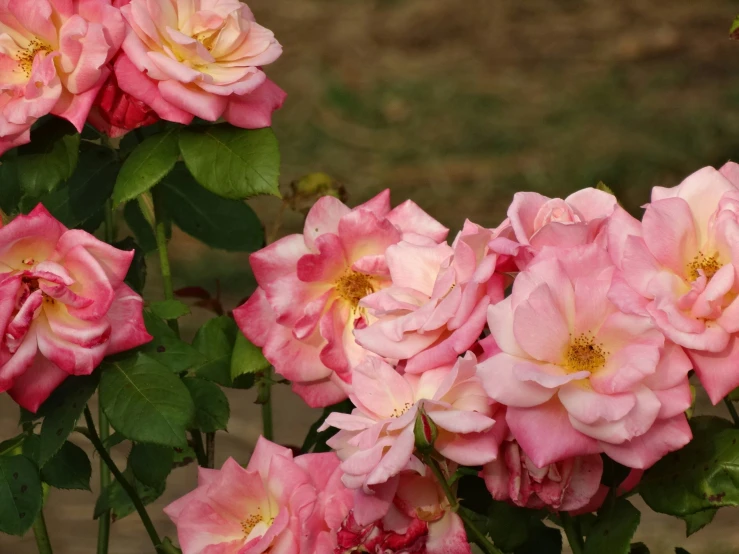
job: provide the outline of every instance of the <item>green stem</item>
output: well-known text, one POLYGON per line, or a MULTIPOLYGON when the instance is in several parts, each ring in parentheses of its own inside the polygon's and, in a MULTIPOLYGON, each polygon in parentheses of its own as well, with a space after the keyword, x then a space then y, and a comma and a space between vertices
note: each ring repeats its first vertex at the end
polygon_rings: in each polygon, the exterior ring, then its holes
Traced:
POLYGON ((424 463, 431 468, 432 472, 439 483, 450 505, 451 511, 458 513, 471 533, 475 538, 478 545, 488 554, 503 554, 481 530, 476 525, 467 515, 463 509, 460 510, 460 504, 437 460, 429 455, 424 455, 424 463))
MULTIPOLYGON (((159 196, 155 188, 154 193, 155 232, 157 248, 159 255, 160 264, 165 300, 174 300, 174 293, 168 249, 167 233, 168 221, 166 212, 159 196)), ((179 335, 179 328, 177 320, 170 320, 168 325, 179 335)))
POLYGON ((271 368, 263 372, 259 378, 257 403, 261 404, 261 411, 263 427, 263 435, 265 439, 272 441, 274 437, 271 391, 272 382, 271 375, 271 368))
POLYGON ((725 403, 731 416, 735 426, 739 428, 739 415, 731 400, 727 398, 723 398, 725 403))
POLYGON ((133 487, 117 467, 106 450, 97 432, 93 418, 88 406, 85 406, 84 413, 87 426, 91 441, 101 458, 105 463, 110 471, 130 498, 141 519, 144 526, 156 550, 161 546, 161 540, 150 518, 142 501, 133 487))
POLYGON ((51 545, 42 509, 36 518, 33 524, 33 530, 39 554, 53 554, 51 545))
POLYGON ((577 522, 566 512, 559 512, 559 517, 571 548, 573 554, 583 554, 584 550, 584 542, 577 522))
MULTIPOLYGON (((97 554, 108 554, 110 533, 111 517, 110 510, 107 510, 99 516, 97 554)), ((105 210, 105 221, 104 230, 106 243, 113 244, 115 237, 115 233, 113 219, 113 213, 112 200, 109 199, 106 203, 105 210)), ((106 416, 102 408, 102 404, 98 401, 98 406, 100 434, 100 438, 103 444, 107 443, 110 433, 109 423, 106 416)), ((101 494, 106 490, 110 483, 110 473, 105 463, 101 457, 100 464, 100 484, 101 494)))
POLYGON ((206 434, 206 450, 207 464, 207 468, 214 469, 215 465, 215 444, 216 432, 210 432, 206 434))
POLYGON ((190 431, 192 439, 194 449, 198 460, 198 465, 207 469, 208 465, 208 459, 206 451, 204 445, 202 436, 199 430, 194 429, 190 431))

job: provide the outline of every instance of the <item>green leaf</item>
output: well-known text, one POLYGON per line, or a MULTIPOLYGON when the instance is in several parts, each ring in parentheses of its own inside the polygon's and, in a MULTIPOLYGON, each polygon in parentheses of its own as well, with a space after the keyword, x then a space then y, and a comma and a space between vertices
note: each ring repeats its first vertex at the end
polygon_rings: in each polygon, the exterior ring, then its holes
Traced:
POLYGON ((142 250, 132 237, 126 237, 126 238, 113 244, 118 249, 127 251, 134 250, 134 256, 124 281, 133 289, 140 294, 141 294, 145 285, 147 274, 147 269, 145 255, 142 250))
POLYGON ((192 367, 198 367, 207 363, 206 358, 194 347, 180 339, 164 320, 156 316, 148 310, 143 310, 144 320, 148 332, 153 336, 153 340, 142 346, 140 350, 177 373, 184 371, 192 367))
POLYGON ((173 448, 174 456, 174 460, 173 462, 175 467, 183 467, 189 465, 197 460, 197 456, 193 448, 189 446, 181 448, 177 447, 173 448))
POLYGON ((221 316, 207 321, 197 332, 193 341, 193 345, 202 355, 205 361, 201 364, 193 367, 192 374, 197 377, 218 383, 223 386, 231 386, 231 359, 237 337, 240 333, 236 324, 233 319, 226 316, 221 316))
POLYGON ((26 196, 33 198, 39 198, 45 194, 54 190, 59 184, 72 176, 76 167, 79 153, 80 136, 72 125, 64 119, 54 117, 34 130, 31 135, 31 142, 18 148, 17 173, 21 189, 26 196))
POLYGON ((194 404, 187 389, 178 377, 159 362, 143 354, 139 354, 136 358, 104 363, 100 386, 100 397, 103 408, 113 428, 130 440, 172 446, 183 446, 187 445, 186 430, 194 416, 194 404))
POLYGON ((675 550, 675 554, 690 554, 688 551, 680 547, 676 547, 675 550))
POLYGON ((137 242, 141 247, 144 253, 148 254, 157 250, 157 243, 154 231, 142 212, 138 202, 127 202, 123 210, 125 222, 135 237, 137 242))
POLYGON ((739 38, 739 16, 734 19, 730 28, 730 30, 729 34, 730 38, 735 39, 739 38))
POLYGON ((237 335, 232 355, 230 373, 233 380, 242 375, 256 373, 268 369, 271 365, 263 355, 261 349, 252 343, 240 332, 237 335))
POLYGON ((346 400, 334 405, 326 407, 321 415, 311 426, 305 438, 300 452, 307 453, 312 450, 314 453, 327 452, 331 450, 325 443, 338 432, 338 429, 332 427, 321 432, 318 431, 330 414, 334 412, 345 413, 350 413, 354 407, 350 400, 346 400))
POLYGON ((68 227, 77 227, 97 215, 103 208, 112 191, 118 169, 118 163, 113 153, 110 149, 87 143, 82 144, 77 169, 67 183, 40 199, 52 215, 68 227))
POLYGON ((264 247, 264 232, 260 220, 251 208, 242 201, 224 198, 207 190, 198 184, 184 167, 178 167, 164 179, 159 186, 169 213, 178 227, 193 237, 212 247, 232 251, 252 252, 264 247))
POLYGON ((649 549, 642 541, 637 543, 631 543, 629 554, 651 554, 649 549))
POLYGON ((190 128, 180 134, 179 145, 185 163, 189 171, 202 186, 214 193, 226 198, 243 199, 262 194, 267 194, 280 197, 278 176, 279 178, 280 155, 277 140, 271 129, 248 130, 235 128, 229 125, 215 125, 199 131, 190 128))
POLYGON ((620 497, 612 508, 601 510, 595 523, 590 531, 585 544, 584 554, 629 554, 631 540, 638 526, 641 514, 628 500, 620 497))
POLYGON ((230 415, 230 409, 227 397, 217 384, 202 379, 192 378, 184 378, 183 381, 191 394, 195 405, 195 426, 202 431, 208 433, 226 429, 230 415))
POLYGON ((708 509, 689 515, 682 517, 686 524, 686 536, 688 537, 697 532, 713 521, 718 509, 708 509))
POLYGON ((190 314, 190 308, 182 302, 175 300, 164 300, 150 303, 149 308, 155 315, 164 320, 175 320, 186 315, 190 314))
POLYGON ((171 447, 142 443, 135 443, 129 456, 128 463, 136 479, 147 486, 157 488, 165 482, 173 467, 175 453, 171 447))
POLYGON ((42 486, 38 469, 32 461, 24 456, 0 457, 0 532, 12 535, 22 536, 32 525, 42 506, 43 500, 42 486))
POLYGON ((732 428, 731 423, 720 418, 702 416, 693 418, 690 422, 694 437, 692 441, 681 450, 668 454, 646 472, 639 485, 639 492, 647 504, 655 511, 671 515, 686 516, 705 510, 726 506, 739 506, 739 430, 732 428))
POLYGON ((42 469, 41 474, 43 481, 53 487, 61 489, 90 490, 90 481, 92 469, 90 461, 85 451, 67 440, 62 447, 47 463, 42 469))
MULTIPOLYGON (((93 516, 96 519, 106 511, 110 510, 112 521, 117 521, 135 512, 135 508, 129 496, 117 480, 114 480, 106 489, 102 491, 96 503, 93 516)), ((163 481, 158 487, 151 487, 142 483, 135 478, 131 469, 127 468, 123 475, 134 488, 145 506, 155 501, 163 494, 167 484, 163 481)))
POLYGON ((162 180, 173 168, 179 157, 178 136, 178 128, 172 128, 148 138, 138 145, 126 159, 118 175, 113 192, 113 201, 115 206, 133 199, 145 192, 162 180))
POLYGON ((0 156, 0 208, 8 215, 17 213, 20 200, 22 195, 18 173, 17 160, 17 150, 12 150, 0 156))
POLYGON ((542 523, 535 532, 531 532, 528 538, 522 545, 515 549, 515 554, 561 554, 563 545, 562 532, 558 529, 547 527, 542 523))
POLYGON ((1 442, 0 443, 0 456, 15 455, 20 452, 18 451, 22 446, 26 437, 25 433, 22 433, 12 438, 1 442))
POLYGON ((40 410, 44 418, 41 428, 38 463, 41 468, 60 450, 75 426, 84 409, 86 404, 97 388, 99 377, 99 371, 92 374, 93 375, 69 377, 55 390, 47 401, 41 406, 40 410))

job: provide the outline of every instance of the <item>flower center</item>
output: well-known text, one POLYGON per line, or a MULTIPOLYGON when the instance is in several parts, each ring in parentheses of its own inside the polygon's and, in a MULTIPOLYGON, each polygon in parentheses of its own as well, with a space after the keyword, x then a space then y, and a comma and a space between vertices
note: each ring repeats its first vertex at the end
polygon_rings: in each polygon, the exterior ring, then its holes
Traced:
POLYGON ((39 39, 33 39, 26 48, 20 51, 17 59, 19 67, 26 77, 30 77, 32 71, 34 59, 39 52, 47 53, 51 51, 51 47, 39 39))
POLYGON ((584 371, 594 372, 604 366, 609 352, 604 351, 601 345, 594 343, 594 337, 583 333, 577 338, 573 340, 569 346, 565 356, 565 366, 569 373, 584 371))
POLYGON ((273 517, 266 520, 262 517, 260 508, 258 509, 256 514, 249 515, 248 518, 241 522, 241 526, 245 537, 248 537, 259 523, 265 522, 269 527, 274 521, 273 517))
POLYGON ((410 403, 405 403, 403 407, 401 408, 395 408, 392 413, 390 417, 393 418, 398 418, 405 414, 411 407, 413 405, 410 403))
POLYGON ((375 292, 375 282, 371 276, 351 270, 348 270, 336 281, 335 286, 340 297, 351 304, 355 309, 358 305, 360 300, 371 293, 375 292))
POLYGON ((718 253, 708 257, 702 252, 700 251, 687 266, 687 271, 691 280, 694 281, 698 279, 702 271, 708 282, 714 276, 723 265, 718 260, 718 253))

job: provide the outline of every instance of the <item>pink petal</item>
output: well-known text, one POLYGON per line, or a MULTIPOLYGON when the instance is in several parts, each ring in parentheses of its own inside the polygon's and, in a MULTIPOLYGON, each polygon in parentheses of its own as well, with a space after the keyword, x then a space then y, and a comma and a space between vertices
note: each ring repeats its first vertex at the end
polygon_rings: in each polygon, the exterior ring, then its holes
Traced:
POLYGON ((442 519, 428 524, 428 531, 429 535, 426 544, 426 550, 427 554, 472 554, 462 520, 456 513, 451 512, 447 512, 442 519))
POLYGON ((507 214, 516 237, 519 243, 529 245, 529 240, 537 230, 534 225, 535 219, 541 208, 549 199, 542 195, 532 192, 517 192, 514 196, 507 214))
POLYGON ((546 388, 532 381, 522 381, 515 377, 515 368, 520 365, 535 365, 535 362, 515 357, 505 353, 500 353, 479 364, 478 369, 478 374, 485 390, 491 398, 506 405, 527 408, 540 405, 548 401, 555 394, 556 390, 546 388))
POLYGON ((97 239, 85 231, 79 230, 69 230, 61 236, 54 252, 51 257, 52 261, 59 261, 64 259, 74 247, 82 246, 94 257, 104 271, 112 287, 116 288, 123 283, 134 255, 134 250, 128 251, 121 250, 97 239))
POLYGON ((22 374, 15 379, 13 386, 8 392, 15 402, 31 412, 36 413, 38 409, 51 394, 69 375, 51 362, 42 356, 36 356, 32 365, 22 374))
POLYGON ((617 445, 613 444, 602 443, 604 451, 609 457, 626 466, 638 469, 647 469, 666 454, 679 449, 687 444, 692 438, 691 430, 684 415, 679 415, 670 419, 657 421, 647 433, 631 440, 617 445))
POLYGON ((644 240, 648 246, 650 251, 659 262, 673 270, 677 274, 684 277, 687 263, 698 253, 698 237, 690 207, 683 198, 669 198, 649 204, 644 214, 642 224, 644 240))
POLYGON ((366 202, 357 206, 354 210, 367 210, 373 213, 380 218, 384 217, 391 211, 390 196, 390 189, 385 189, 366 202))
POLYGON ((580 213, 586 221, 610 216, 618 206, 617 198, 612 194, 593 188, 585 188, 574 193, 565 198, 565 202, 580 213))
POLYGON ((354 395, 357 401, 352 397, 355 405, 360 405, 370 412, 376 414, 381 418, 390 417, 395 409, 397 413, 402 413, 415 402, 412 387, 395 369, 381 359, 374 357, 368 357, 365 361, 354 369, 353 382, 354 395))
POLYGON ((224 119, 236 127, 248 129, 259 129, 271 126, 272 113, 276 110, 281 108, 286 98, 287 94, 271 80, 267 79, 253 91, 243 95, 230 95, 228 105, 223 115, 224 119))
POLYGON ((246 337, 254 344, 258 346, 263 347, 268 338, 271 327, 275 324, 276 318, 272 309, 262 288, 258 287, 245 303, 233 310, 233 315, 237 324, 246 337))
POLYGON ((440 242, 445 240, 448 234, 449 230, 429 215, 410 199, 390 211, 387 215, 387 219, 397 227, 402 232, 425 236, 430 238, 436 242, 440 242))
POLYGON ((499 454, 499 437, 494 429, 478 433, 470 433, 462 435, 442 435, 435 444, 435 448, 446 458, 462 465, 469 466, 483 465, 495 459, 499 454))
POLYGON ((731 391, 739 385, 739 337, 732 336, 724 350, 720 352, 709 352, 686 349, 686 353, 692 362, 696 373, 713 404, 717 404, 731 391))
POLYGON ((574 462, 574 466, 569 484, 566 490, 559 509, 562 511, 570 511, 577 510, 587 505, 598 492, 603 471, 603 461, 600 455, 589 455, 575 458, 574 462))
POLYGON ((143 299, 126 285, 122 283, 116 291, 114 300, 106 317, 111 325, 111 332, 107 348, 106 355, 110 355, 135 348, 152 340, 152 336, 147 331, 144 323, 142 310, 143 306, 143 299))
POLYGON ((552 290, 546 285, 541 285, 530 294, 517 308, 514 316, 513 325, 514 335, 518 344, 533 358, 555 364, 561 363, 566 349, 570 341, 570 330, 567 319, 561 311, 558 303, 554 298, 552 290))
POLYGON ((186 86, 179 82, 174 80, 167 80, 158 82, 158 90, 164 100, 170 104, 183 111, 209 121, 216 121, 222 116, 228 105, 228 98, 206 92, 194 85, 186 86))
POLYGON ((512 433, 524 451, 537 467, 543 467, 551 463, 575 456, 597 453, 601 451, 601 447, 597 441, 575 430, 572 426, 567 412, 557 399, 552 399, 548 403, 532 408, 507 408, 506 419, 512 433))
POLYGON ((331 196, 323 196, 313 206, 306 217, 304 228, 304 241, 307 248, 313 250, 315 241, 317 237, 327 233, 338 234, 338 228, 340 219, 351 211, 349 208, 336 198, 331 196))
POLYGON ((590 425, 605 421, 609 422, 619 420, 626 416, 634 407, 636 403, 636 398, 633 394, 627 393, 606 395, 598 393, 584 386, 576 384, 569 384, 559 390, 558 397, 567 411, 578 420, 590 425))
POLYGON ((333 405, 347 398, 347 392, 332 379, 327 378, 308 382, 292 382, 291 387, 293 391, 304 400, 309 407, 316 408, 321 408, 333 405))

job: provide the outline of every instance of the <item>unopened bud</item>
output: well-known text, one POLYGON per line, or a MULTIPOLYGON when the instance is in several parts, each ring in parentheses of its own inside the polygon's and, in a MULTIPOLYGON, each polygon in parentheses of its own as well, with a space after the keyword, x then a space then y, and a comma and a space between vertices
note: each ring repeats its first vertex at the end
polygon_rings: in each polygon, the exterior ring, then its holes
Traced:
POLYGON ((438 429, 436 425, 424 410, 423 407, 419 407, 414 427, 415 444, 419 451, 424 452, 428 452, 433 449, 434 443, 438 436, 438 429))

